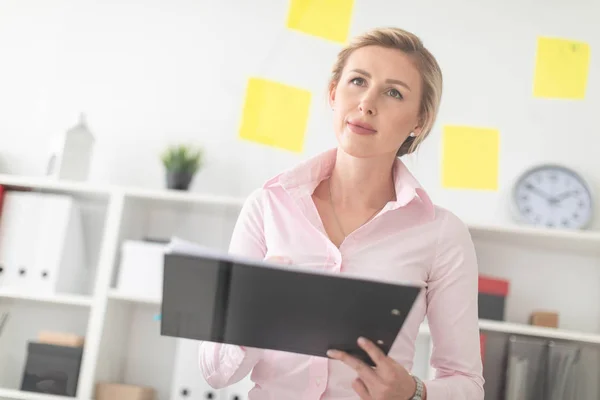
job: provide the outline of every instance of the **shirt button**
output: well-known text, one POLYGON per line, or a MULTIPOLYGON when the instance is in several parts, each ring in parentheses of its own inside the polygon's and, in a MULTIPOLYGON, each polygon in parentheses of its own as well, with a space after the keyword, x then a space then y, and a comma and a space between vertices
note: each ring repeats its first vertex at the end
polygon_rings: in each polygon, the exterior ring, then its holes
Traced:
POLYGON ((321 385, 322 381, 319 377, 317 380, 316 378, 316 385, 319 386, 321 385))

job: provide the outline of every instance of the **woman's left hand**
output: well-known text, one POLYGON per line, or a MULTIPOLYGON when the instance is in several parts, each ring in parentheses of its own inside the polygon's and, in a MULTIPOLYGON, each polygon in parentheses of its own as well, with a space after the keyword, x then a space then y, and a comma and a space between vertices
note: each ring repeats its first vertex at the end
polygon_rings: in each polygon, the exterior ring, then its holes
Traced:
POLYGON ((376 367, 374 368, 355 357, 345 352, 336 350, 331 350, 327 353, 329 357, 343 362, 357 372, 358 376, 352 385, 353 388, 362 400, 409 400, 414 396, 416 389, 416 383, 414 379, 405 368, 386 355, 372 342, 367 339, 359 338, 358 341, 359 346, 368 354, 373 361, 376 367))

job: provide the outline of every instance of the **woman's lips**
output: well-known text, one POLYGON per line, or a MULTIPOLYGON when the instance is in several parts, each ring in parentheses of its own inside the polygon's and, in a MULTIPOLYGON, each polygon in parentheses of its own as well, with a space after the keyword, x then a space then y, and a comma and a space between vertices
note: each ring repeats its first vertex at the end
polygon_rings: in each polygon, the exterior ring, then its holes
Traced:
POLYGON ((369 125, 368 124, 356 121, 347 121, 348 128, 353 132, 357 134, 366 135, 371 135, 376 133, 377 131, 369 125))

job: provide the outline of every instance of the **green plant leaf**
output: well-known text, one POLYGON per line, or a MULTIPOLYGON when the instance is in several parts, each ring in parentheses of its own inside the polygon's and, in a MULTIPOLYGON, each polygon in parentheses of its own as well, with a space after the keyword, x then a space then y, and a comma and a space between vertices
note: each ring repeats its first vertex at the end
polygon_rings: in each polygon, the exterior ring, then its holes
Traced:
POLYGON ((170 171, 176 171, 190 173, 196 173, 203 165, 203 149, 200 147, 190 145, 179 144, 175 145, 171 145, 166 148, 161 155, 161 160, 165 168, 170 171))

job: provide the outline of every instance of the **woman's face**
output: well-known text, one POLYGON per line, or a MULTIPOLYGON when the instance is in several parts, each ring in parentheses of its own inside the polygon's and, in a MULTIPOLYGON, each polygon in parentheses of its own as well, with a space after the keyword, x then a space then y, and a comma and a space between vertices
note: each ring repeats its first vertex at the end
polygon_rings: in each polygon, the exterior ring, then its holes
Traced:
POLYGON ((338 143, 346 153, 358 157, 371 157, 386 154, 395 154, 412 131, 416 135, 420 134, 419 115, 422 87, 420 73, 409 56, 401 51, 377 46, 367 46, 356 50, 350 55, 340 77, 340 81, 330 90, 330 103, 334 110, 334 127, 338 143))

